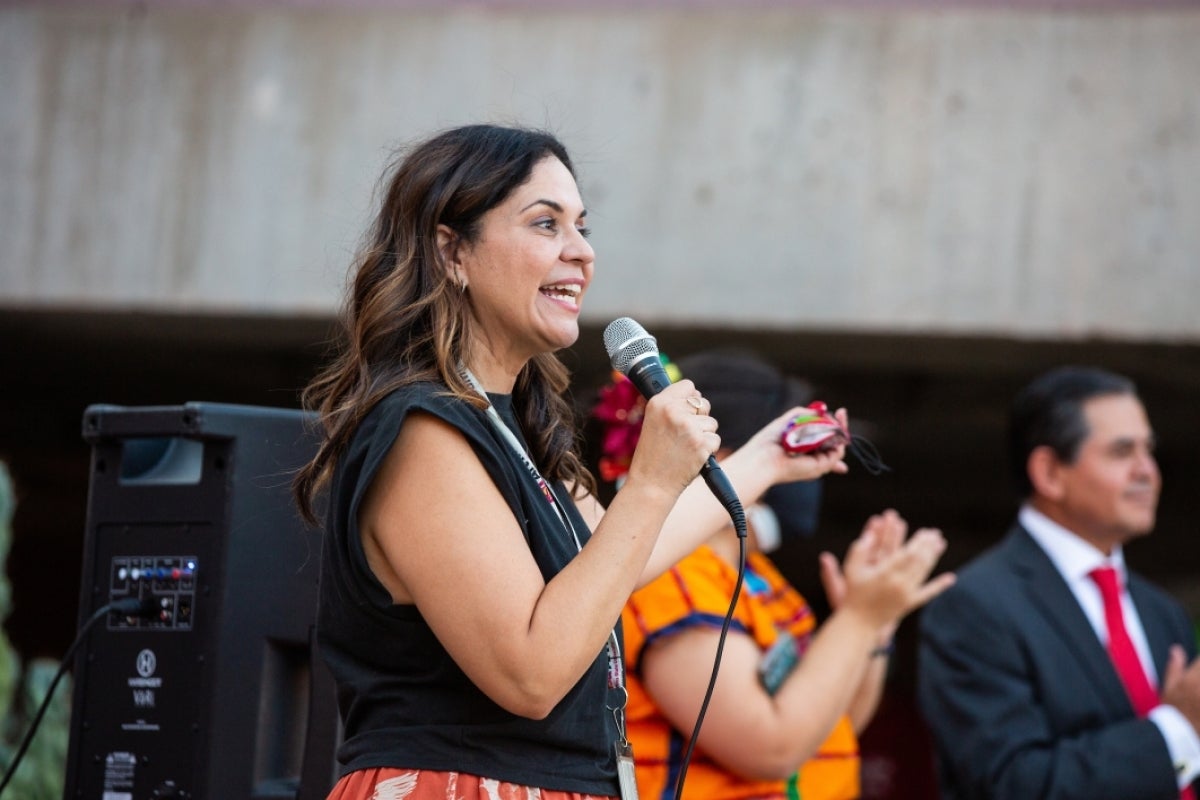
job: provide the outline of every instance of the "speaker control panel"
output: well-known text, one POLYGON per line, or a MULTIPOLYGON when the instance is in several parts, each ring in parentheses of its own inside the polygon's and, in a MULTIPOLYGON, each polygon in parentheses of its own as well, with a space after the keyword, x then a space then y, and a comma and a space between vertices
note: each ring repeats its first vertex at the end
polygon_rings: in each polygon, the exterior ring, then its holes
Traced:
POLYGON ((115 613, 109 615, 108 630, 191 630, 193 624, 198 566, 198 559, 194 556, 143 555, 139 556, 122 555, 111 559, 109 602, 135 597, 152 607, 154 613, 143 616, 127 616, 115 613))

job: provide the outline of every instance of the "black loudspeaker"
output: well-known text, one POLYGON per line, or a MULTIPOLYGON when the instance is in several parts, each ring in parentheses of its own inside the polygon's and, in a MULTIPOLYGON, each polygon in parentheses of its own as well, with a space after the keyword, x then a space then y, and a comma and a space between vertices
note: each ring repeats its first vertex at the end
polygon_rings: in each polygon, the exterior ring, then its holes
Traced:
POLYGON ((142 598, 143 615, 121 616, 112 612, 93 626, 77 652, 64 800, 149 800, 153 798, 314 800, 324 797, 334 781, 334 750, 340 735, 332 678, 316 656, 314 630, 320 555, 320 533, 301 522, 290 497, 292 473, 312 456, 317 445, 302 411, 198 402, 177 406, 140 407, 90 406, 83 417, 83 437, 93 447, 79 617, 81 626, 107 604, 125 598, 142 598))

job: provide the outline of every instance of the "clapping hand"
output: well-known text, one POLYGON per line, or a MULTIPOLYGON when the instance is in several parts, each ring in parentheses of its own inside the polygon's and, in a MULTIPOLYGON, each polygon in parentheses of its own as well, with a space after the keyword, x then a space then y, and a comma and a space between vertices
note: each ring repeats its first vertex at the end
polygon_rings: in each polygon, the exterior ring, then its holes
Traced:
POLYGON ((821 553, 820 560, 822 581, 832 609, 847 608, 866 615, 879 626, 881 642, 889 639, 895 627, 906 614, 918 608, 953 584, 953 573, 944 573, 933 578, 928 578, 947 544, 940 531, 932 528, 920 528, 909 538, 907 522, 893 509, 870 517, 859 537, 851 544, 843 566, 832 553, 821 553))

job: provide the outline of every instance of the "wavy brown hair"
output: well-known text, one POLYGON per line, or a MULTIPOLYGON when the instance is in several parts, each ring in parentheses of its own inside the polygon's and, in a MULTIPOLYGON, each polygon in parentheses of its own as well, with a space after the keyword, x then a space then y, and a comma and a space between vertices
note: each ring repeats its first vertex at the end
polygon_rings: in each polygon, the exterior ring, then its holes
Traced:
MULTIPOLYGON (((437 226, 446 224, 464 244, 479 241, 482 217, 528 180, 537 162, 554 156, 574 175, 574 167, 562 143, 545 131, 474 124, 445 131, 414 146, 392 161, 380 181, 383 202, 351 269, 353 280, 343 304, 334 358, 302 392, 303 407, 317 411, 323 439, 315 457, 298 472, 293 483, 294 497, 305 520, 317 523, 316 503, 361 421, 381 399, 399 387, 419 381, 440 381, 451 394, 482 409, 486 404, 457 371, 458 364, 469 362, 470 295, 449 278, 437 245, 437 226)), ((531 358, 518 376, 513 393, 514 408, 530 443, 532 457, 549 480, 562 480, 594 493, 597 484, 575 450, 578 439, 573 410, 566 397, 571 375, 552 352, 531 358)))

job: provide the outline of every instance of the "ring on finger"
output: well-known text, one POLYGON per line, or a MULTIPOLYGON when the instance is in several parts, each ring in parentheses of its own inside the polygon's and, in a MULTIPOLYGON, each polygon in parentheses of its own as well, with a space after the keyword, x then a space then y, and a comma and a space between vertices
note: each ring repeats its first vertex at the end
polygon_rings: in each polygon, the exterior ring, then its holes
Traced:
POLYGON ((703 407, 703 398, 699 395, 688 396, 687 403, 695 409, 696 414, 700 414, 703 407))

